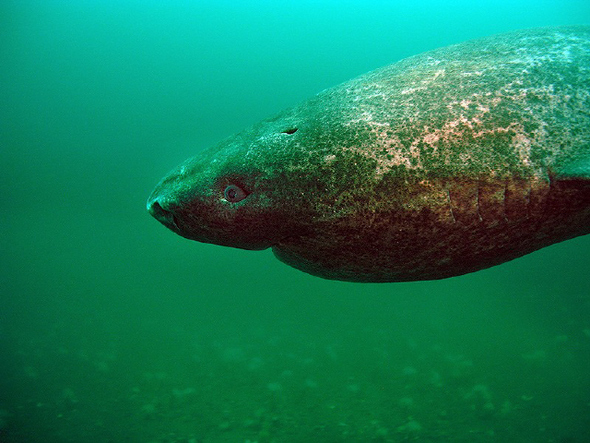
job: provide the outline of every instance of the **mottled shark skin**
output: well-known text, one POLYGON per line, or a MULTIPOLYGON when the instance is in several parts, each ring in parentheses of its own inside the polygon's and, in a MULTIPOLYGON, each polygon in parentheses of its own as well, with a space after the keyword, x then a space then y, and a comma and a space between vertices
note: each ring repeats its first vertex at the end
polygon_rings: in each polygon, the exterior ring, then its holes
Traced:
POLYGON ((437 279, 455 276, 494 266, 552 244, 590 232, 590 26, 524 30, 461 43, 410 57, 322 92, 307 101, 255 125, 186 161, 159 183, 148 200, 148 210, 167 227, 188 239, 247 249, 272 248, 277 258, 294 267, 322 278, 363 282, 389 282, 437 279))

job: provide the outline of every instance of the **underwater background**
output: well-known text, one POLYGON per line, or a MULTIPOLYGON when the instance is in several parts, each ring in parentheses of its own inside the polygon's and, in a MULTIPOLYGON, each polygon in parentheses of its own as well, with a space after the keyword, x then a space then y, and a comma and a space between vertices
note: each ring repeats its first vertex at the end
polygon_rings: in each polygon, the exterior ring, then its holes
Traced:
POLYGON ((171 1, 108 1, 2 0, 0 12, 0 443, 11 442, 533 442, 590 443, 590 235, 556 245, 509 263, 477 273, 441 281, 391 284, 359 284, 320 280, 279 263, 269 251, 253 252, 190 242, 165 229, 145 212, 145 201, 160 177, 186 158, 253 123, 343 81, 411 55, 448 44, 515 29, 549 25, 590 24, 590 4, 587 0, 517 1, 241 1, 219 0, 171 1))

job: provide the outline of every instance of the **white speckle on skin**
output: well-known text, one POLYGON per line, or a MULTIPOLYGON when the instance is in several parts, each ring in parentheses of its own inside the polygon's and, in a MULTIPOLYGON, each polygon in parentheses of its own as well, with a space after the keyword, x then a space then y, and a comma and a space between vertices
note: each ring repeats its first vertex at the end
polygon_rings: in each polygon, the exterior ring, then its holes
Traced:
POLYGON ((424 90, 427 88, 424 86, 420 87, 414 87, 405 89, 401 91, 402 96, 403 95, 406 95, 420 90, 424 90))
POLYGON ((470 101, 465 99, 460 102, 461 107, 465 108, 463 109, 468 109, 470 104, 473 103, 470 101))
POLYGON ((434 78, 433 76, 432 80, 436 80, 439 76, 441 76, 445 74, 445 69, 438 69, 434 74, 434 78))
POLYGON ((483 75, 483 71, 475 71, 471 72, 464 72, 462 75, 465 77, 475 76, 479 76, 483 75))
POLYGON ((424 142, 431 145, 437 142, 439 139, 440 138, 438 134, 432 133, 427 133, 424 137, 424 142))

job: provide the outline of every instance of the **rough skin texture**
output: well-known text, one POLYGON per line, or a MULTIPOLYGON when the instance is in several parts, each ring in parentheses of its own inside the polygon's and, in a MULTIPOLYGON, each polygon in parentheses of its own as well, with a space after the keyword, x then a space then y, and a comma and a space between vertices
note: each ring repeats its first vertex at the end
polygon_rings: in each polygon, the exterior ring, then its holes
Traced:
POLYGON ((249 249, 271 248, 283 262, 312 274, 331 279, 378 282, 435 279, 463 274, 496 265, 543 247, 590 232, 590 27, 562 27, 520 31, 467 42, 424 53, 372 72, 321 93, 306 102, 249 128, 183 164, 160 182, 147 203, 152 214, 171 229, 189 239, 249 249), (243 189, 248 196, 239 202, 229 202, 223 192, 231 184, 243 189))

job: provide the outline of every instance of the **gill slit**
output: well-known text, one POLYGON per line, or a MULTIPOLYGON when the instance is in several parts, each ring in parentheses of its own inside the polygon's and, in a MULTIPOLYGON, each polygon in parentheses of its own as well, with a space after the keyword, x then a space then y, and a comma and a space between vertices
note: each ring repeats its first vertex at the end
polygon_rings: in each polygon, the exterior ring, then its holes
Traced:
POLYGON ((483 219, 480 212, 480 189, 479 182, 477 182, 476 185, 476 210, 479 221, 480 223, 481 221, 482 223, 483 219))
POLYGON ((508 220, 507 212, 506 208, 507 204, 506 200, 507 198, 507 184, 505 181, 504 185, 503 196, 502 200, 503 204, 503 216, 505 221, 507 222, 508 220))
POLYGON ((450 213, 453 223, 456 223, 456 219, 453 212, 453 208, 452 203, 450 189, 447 189, 447 193, 449 205, 450 213))
POLYGON ((533 189, 532 191, 532 180, 528 179, 529 185, 529 187, 528 192, 525 198, 527 213, 526 211, 527 217, 528 218, 532 217, 531 216, 531 212, 532 208, 531 203, 533 189))

